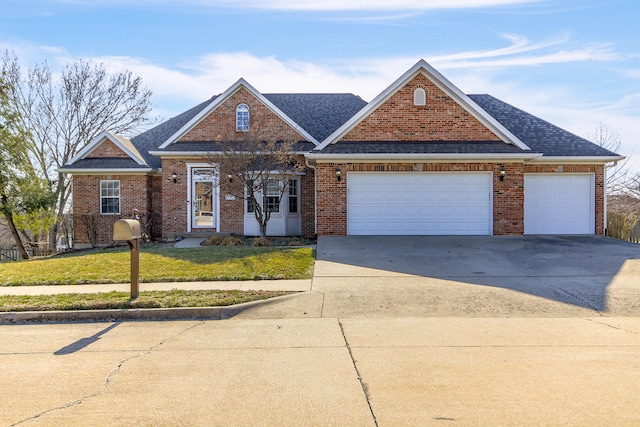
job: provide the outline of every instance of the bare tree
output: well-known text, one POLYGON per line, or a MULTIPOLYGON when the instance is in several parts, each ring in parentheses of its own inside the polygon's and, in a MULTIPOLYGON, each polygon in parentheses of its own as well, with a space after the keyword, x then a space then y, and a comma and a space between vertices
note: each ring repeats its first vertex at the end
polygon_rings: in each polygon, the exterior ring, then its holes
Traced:
POLYGON ((272 212, 277 211, 283 196, 288 189, 289 183, 296 175, 304 169, 304 165, 296 158, 295 151, 296 141, 292 141, 263 137, 259 126, 254 126, 251 131, 243 132, 239 140, 236 136, 218 137, 216 143, 216 149, 209 154, 207 162, 218 168, 221 174, 220 185, 224 192, 247 202, 248 211, 253 213, 259 227, 260 236, 265 238, 269 221, 272 212))
MULTIPOLYGON (((50 191, 55 194, 56 202, 53 214, 57 217, 56 223, 61 223, 71 197, 70 178, 56 170, 72 159, 82 147, 104 131, 127 135, 131 135, 154 123, 149 115, 151 110, 151 91, 143 86, 141 78, 126 70, 113 73, 108 72, 104 64, 81 60, 71 63, 63 68, 59 76, 55 77, 46 63, 37 64, 28 69, 24 78, 16 55, 6 51, 0 62, 0 67, 13 89, 11 96, 24 120, 23 127, 30 130, 33 137, 29 149, 29 159, 42 178, 48 181, 50 191)), ((49 245, 55 245, 56 234, 54 226, 50 232, 49 245)))
MULTIPOLYGON (((627 176, 629 172, 628 163, 632 155, 629 155, 622 161, 618 163, 607 171, 607 180, 606 182, 608 194, 619 194, 624 193, 629 183, 627 176)), ((620 152, 622 144, 619 133, 607 127, 604 123, 600 122, 592 132, 588 135, 588 139, 606 149, 615 153, 620 152)))

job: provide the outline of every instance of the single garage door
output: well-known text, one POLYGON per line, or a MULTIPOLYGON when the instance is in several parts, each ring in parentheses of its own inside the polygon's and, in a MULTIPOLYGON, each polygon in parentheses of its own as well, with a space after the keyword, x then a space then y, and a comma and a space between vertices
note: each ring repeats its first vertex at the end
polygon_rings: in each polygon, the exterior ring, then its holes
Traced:
POLYGON ((524 194, 525 206, 524 210, 525 234, 594 234, 594 178, 592 174, 524 174, 524 194))
POLYGON ((492 234, 492 210, 491 173, 365 173, 349 172, 348 177, 347 214, 348 234, 353 235, 485 235, 492 234))

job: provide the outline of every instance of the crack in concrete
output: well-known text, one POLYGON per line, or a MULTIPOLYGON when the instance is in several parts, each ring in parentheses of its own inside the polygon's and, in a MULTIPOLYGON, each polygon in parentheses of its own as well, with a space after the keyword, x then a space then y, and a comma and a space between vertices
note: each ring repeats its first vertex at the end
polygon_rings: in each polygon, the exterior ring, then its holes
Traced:
POLYGON ((103 383, 102 388, 94 393, 83 396, 71 402, 54 407, 28 417, 10 425, 12 427, 37 419, 53 412, 67 409, 83 403, 88 400, 102 395, 106 393, 115 378, 121 371, 125 364, 134 360, 150 354, 156 349, 172 339, 174 339, 188 331, 204 324, 204 320, 185 328, 172 336, 164 339, 140 353, 126 358, 120 361, 116 367, 107 376, 103 383))
POLYGON ((640 332, 635 331, 619 327, 602 321, 598 321, 594 319, 590 319, 586 318, 588 319, 583 319, 585 320, 605 326, 610 327, 610 328, 626 332, 633 334, 638 335, 640 334, 640 332))
POLYGON ((370 394, 368 386, 363 380, 355 360, 353 356, 351 348, 346 336, 342 322, 338 319, 337 319, 345 345, 349 353, 356 374, 364 395, 375 426, 377 427, 378 425, 377 419, 374 411, 370 401, 370 394))

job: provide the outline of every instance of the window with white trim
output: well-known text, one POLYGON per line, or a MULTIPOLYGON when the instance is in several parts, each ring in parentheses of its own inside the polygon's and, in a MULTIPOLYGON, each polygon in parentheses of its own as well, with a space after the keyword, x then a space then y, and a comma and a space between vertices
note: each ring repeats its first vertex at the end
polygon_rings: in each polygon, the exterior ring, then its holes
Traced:
POLYGON ((298 205, 298 180, 296 179, 289 180, 288 196, 288 213, 298 213, 299 210, 298 205))
POLYGON ((267 211, 273 213, 280 213, 280 180, 269 180, 267 185, 266 206, 267 211))
POLYGON ((120 180, 100 180, 100 214, 120 214, 120 180))
POLYGON ((250 118, 248 105, 244 104, 239 104, 236 109, 236 131, 240 131, 245 132, 249 131, 249 118, 250 118))
POLYGON ((416 88, 414 92, 414 105, 417 106, 425 106, 426 104, 426 93, 424 89, 422 88, 416 88))

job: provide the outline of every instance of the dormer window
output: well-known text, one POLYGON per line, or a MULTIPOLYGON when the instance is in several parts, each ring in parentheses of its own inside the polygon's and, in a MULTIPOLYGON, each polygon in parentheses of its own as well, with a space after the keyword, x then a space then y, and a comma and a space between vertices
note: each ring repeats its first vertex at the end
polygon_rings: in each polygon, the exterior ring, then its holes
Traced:
POLYGON ((236 109, 236 131, 240 131, 245 132, 249 131, 249 109, 248 105, 244 104, 239 104, 236 109))
POLYGON ((426 106, 426 93, 424 89, 422 88, 416 88, 414 92, 414 105, 417 106, 426 106))

